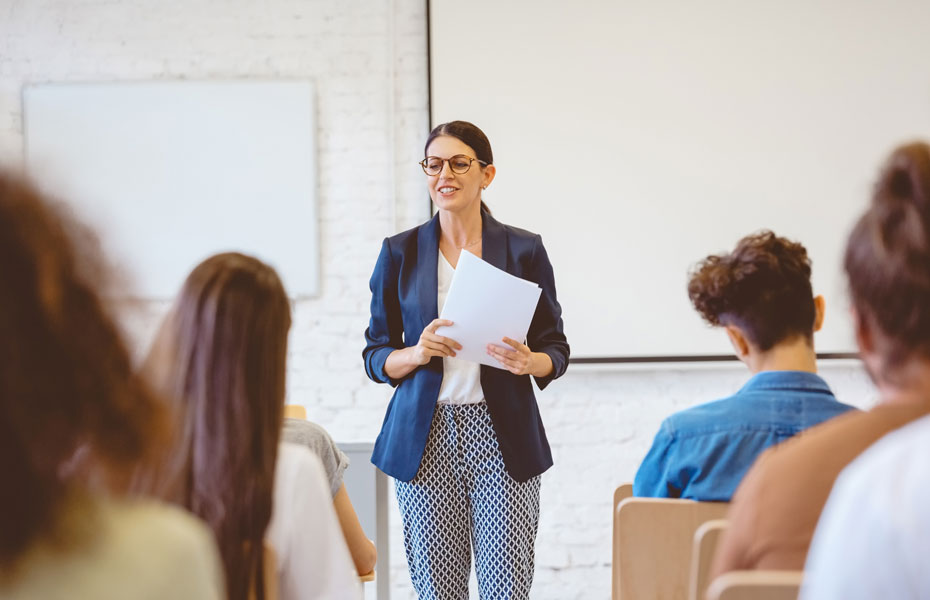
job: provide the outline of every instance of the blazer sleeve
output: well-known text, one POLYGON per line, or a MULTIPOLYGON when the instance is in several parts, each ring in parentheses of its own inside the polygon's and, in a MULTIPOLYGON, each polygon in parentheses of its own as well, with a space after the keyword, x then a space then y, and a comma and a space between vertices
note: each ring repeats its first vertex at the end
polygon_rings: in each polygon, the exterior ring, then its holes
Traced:
POLYGON ((553 380, 561 376, 567 368, 570 348, 563 330, 563 324, 561 316, 561 309, 556 296, 556 289, 553 270, 540 236, 536 235, 531 263, 533 280, 542 288, 541 296, 527 335, 527 344, 533 352, 545 352, 552 359, 553 369, 549 375, 535 378, 537 385, 541 391, 553 380))
POLYGON ((394 387, 401 381, 390 378, 386 373, 384 367, 387 358, 394 350, 403 348, 403 325, 398 294, 398 273, 392 257, 389 241, 386 237, 370 280, 371 298, 369 327, 365 330, 366 345, 363 351, 363 356, 366 372, 369 378, 378 383, 388 383, 394 387))

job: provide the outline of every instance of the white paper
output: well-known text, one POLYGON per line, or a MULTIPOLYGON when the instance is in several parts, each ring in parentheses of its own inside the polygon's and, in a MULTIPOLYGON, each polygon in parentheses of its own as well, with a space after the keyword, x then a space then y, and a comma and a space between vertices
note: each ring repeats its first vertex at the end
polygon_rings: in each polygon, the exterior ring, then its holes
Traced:
POLYGON ((463 346, 456 353, 456 358, 476 362, 496 368, 504 368, 499 362, 487 354, 486 347, 490 344, 512 349, 501 340, 504 336, 520 341, 524 341, 531 322, 542 290, 537 284, 521 279, 493 266, 463 249, 460 255, 445 303, 440 318, 452 321, 453 326, 437 328, 437 333, 455 340, 463 346))

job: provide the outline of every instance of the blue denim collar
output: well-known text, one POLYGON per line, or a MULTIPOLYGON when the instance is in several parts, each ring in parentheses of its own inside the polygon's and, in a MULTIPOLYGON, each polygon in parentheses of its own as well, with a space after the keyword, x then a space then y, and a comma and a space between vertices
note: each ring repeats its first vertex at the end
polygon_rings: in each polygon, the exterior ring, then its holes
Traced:
POLYGON ((799 390, 824 392, 832 395, 832 391, 826 382, 817 374, 803 371, 763 371, 750 378, 739 391, 739 393, 766 390, 799 390))

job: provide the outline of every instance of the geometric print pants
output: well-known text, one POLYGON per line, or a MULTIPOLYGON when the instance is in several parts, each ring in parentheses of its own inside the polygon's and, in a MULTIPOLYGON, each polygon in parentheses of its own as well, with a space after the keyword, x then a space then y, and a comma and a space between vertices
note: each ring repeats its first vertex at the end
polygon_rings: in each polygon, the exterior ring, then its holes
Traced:
POLYGON ((528 600, 534 572, 534 549, 539 517, 540 476, 521 483, 513 480, 506 471, 486 403, 461 405, 436 404, 424 454, 417 475, 410 482, 394 481, 403 524, 406 555, 413 585, 420 600, 467 600, 471 558, 473 551, 480 600, 528 600))

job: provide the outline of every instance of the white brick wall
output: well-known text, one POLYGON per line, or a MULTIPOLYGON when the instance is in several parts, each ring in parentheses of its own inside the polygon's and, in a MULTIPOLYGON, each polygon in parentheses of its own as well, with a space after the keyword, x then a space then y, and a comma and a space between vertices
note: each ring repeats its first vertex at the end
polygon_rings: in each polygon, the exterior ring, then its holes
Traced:
MULTIPOLYGON (((360 357, 369 299, 367 284, 382 238, 427 218, 426 194, 417 165, 428 126, 426 67, 425 2, 415 0, 0 0, 0 165, 15 166, 22 162, 22 84, 51 81, 105 81, 189 78, 312 78, 317 87, 323 294, 317 299, 298 302, 291 342, 288 401, 306 405, 310 415, 343 441, 372 441, 377 433, 390 391, 365 379, 360 357)), ((610 500, 616 483, 630 480, 661 419, 670 412, 735 391, 747 376, 738 365, 706 367, 575 368, 538 397, 557 465, 543 478, 535 599, 609 598, 610 500)), ((861 406, 871 404, 872 387, 855 365, 826 365, 824 375, 843 399, 861 406)), ((124 311, 139 352, 167 307, 154 303, 124 311)), ((395 510, 392 506, 392 598, 412 598, 395 510)))

